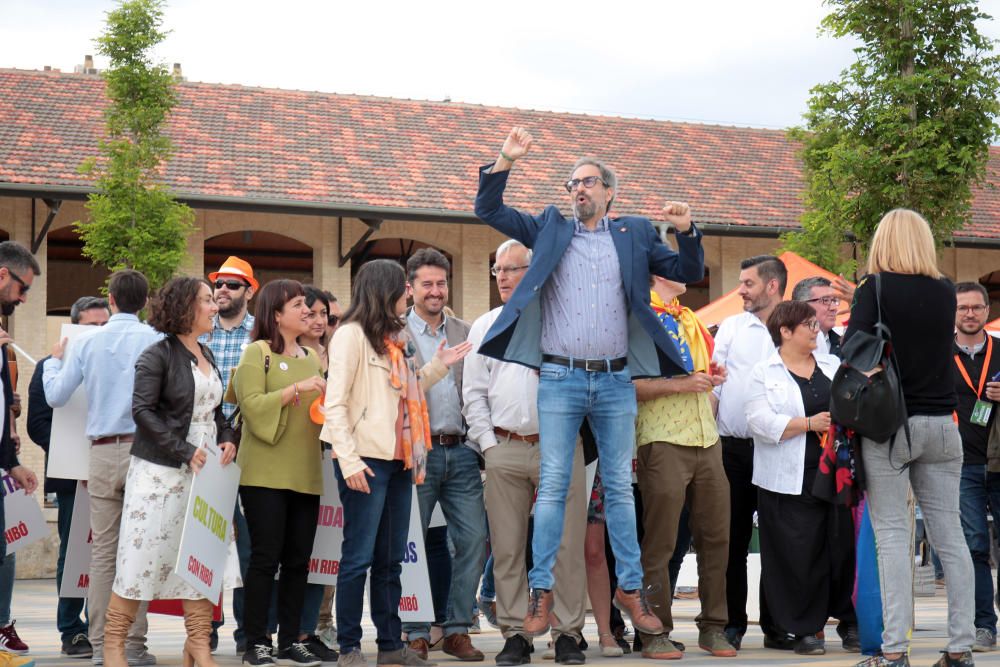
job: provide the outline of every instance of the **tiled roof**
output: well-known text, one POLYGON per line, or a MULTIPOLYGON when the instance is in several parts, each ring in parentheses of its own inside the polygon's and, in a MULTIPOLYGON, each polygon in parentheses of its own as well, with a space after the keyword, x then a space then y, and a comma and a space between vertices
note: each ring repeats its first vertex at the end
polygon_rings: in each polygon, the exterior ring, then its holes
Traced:
MULTIPOLYGON (((506 201, 533 212, 550 203, 568 205, 569 199, 561 185, 575 159, 588 153, 603 158, 616 169, 620 182, 615 212, 645 215, 657 220, 664 199, 691 201, 698 221, 723 225, 776 228, 798 227, 802 181, 794 146, 781 131, 510 109, 444 102, 417 101, 186 82, 178 85, 179 101, 168 124, 175 150, 164 179, 180 197, 238 197, 248 202, 280 200, 339 208, 401 208, 471 216, 479 165, 492 161, 511 126, 522 125, 532 130, 536 144, 531 154, 518 164, 506 201)), ((103 133, 103 80, 93 75, 0 69, 0 183, 57 186, 90 186, 91 182, 75 170, 84 158, 95 155, 97 142, 103 133)), ((1000 239, 1000 196, 993 189, 978 193, 973 222, 961 235, 1000 239)), ((1000 166, 1000 149, 993 151, 993 162, 1000 166)))

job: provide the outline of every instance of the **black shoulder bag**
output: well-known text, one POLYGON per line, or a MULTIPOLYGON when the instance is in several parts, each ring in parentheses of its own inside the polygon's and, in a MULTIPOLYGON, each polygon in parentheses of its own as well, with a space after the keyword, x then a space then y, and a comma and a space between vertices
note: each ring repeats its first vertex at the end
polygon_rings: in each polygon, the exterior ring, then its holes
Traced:
POLYGON ((908 443, 909 431, 904 397, 897 369, 898 365, 892 346, 891 332, 882 320, 881 301, 881 275, 877 273, 873 276, 875 282, 877 317, 874 333, 855 331, 841 349, 843 362, 832 380, 830 411, 834 422, 876 442, 892 441, 900 426, 904 427, 908 443))

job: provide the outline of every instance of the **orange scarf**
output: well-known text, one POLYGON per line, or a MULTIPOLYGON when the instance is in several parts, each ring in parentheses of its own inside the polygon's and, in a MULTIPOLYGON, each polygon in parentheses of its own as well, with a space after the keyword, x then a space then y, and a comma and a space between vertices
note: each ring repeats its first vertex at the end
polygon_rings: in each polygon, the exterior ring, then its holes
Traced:
POLYGON ((404 469, 412 469, 414 484, 422 484, 425 478, 427 453, 432 447, 427 403, 415 369, 412 356, 406 356, 407 341, 386 337, 384 341, 390 357, 390 382, 392 387, 400 391, 404 413, 402 425, 402 443, 404 469))

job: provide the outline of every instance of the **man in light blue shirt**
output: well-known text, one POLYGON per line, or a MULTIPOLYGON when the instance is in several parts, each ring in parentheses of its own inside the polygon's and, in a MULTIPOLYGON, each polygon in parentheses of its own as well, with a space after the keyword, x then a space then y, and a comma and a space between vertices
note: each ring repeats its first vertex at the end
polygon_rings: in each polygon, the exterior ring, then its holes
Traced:
MULTIPOLYGON (((113 273, 109 282, 109 304, 112 314, 107 324, 78 338, 64 360, 65 338, 54 346, 51 358, 45 361, 43 383, 47 403, 54 408, 64 406, 80 384, 86 387, 89 404, 86 433, 91 442, 88 482, 91 510, 92 552, 88 605, 90 622, 89 635, 95 665, 103 664, 105 618, 115 574, 120 522, 126 481, 135 426, 132 416, 132 399, 135 363, 143 350, 163 336, 139 320, 136 314, 147 304, 148 282, 139 271, 124 270, 113 273)), ((155 657, 147 651, 145 644, 147 629, 145 605, 141 605, 126 643, 127 660, 131 666, 155 664, 155 657)))

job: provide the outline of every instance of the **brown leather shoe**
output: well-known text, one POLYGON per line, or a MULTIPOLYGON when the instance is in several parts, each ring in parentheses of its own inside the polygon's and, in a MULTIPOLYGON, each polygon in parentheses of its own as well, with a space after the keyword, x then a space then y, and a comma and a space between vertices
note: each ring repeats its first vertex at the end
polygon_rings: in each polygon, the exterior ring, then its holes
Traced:
POLYGON ((665 632, 662 623, 652 612, 649 607, 644 590, 640 589, 631 594, 625 593, 619 586, 615 592, 614 598, 616 606, 628 615, 635 629, 647 634, 656 635, 665 632))
POLYGON ((444 640, 443 650, 446 654, 451 655, 465 662, 475 662, 484 660, 484 654, 473 646, 470 637, 467 633, 447 635, 444 640))
POLYGON ((422 660, 428 660, 429 642, 423 638, 418 638, 409 642, 409 648, 418 655, 422 660))
POLYGON ((523 624, 523 632, 530 636, 539 636, 545 634, 550 629, 550 617, 553 607, 553 594, 551 590, 537 589, 532 589, 529 595, 528 611, 523 624))

